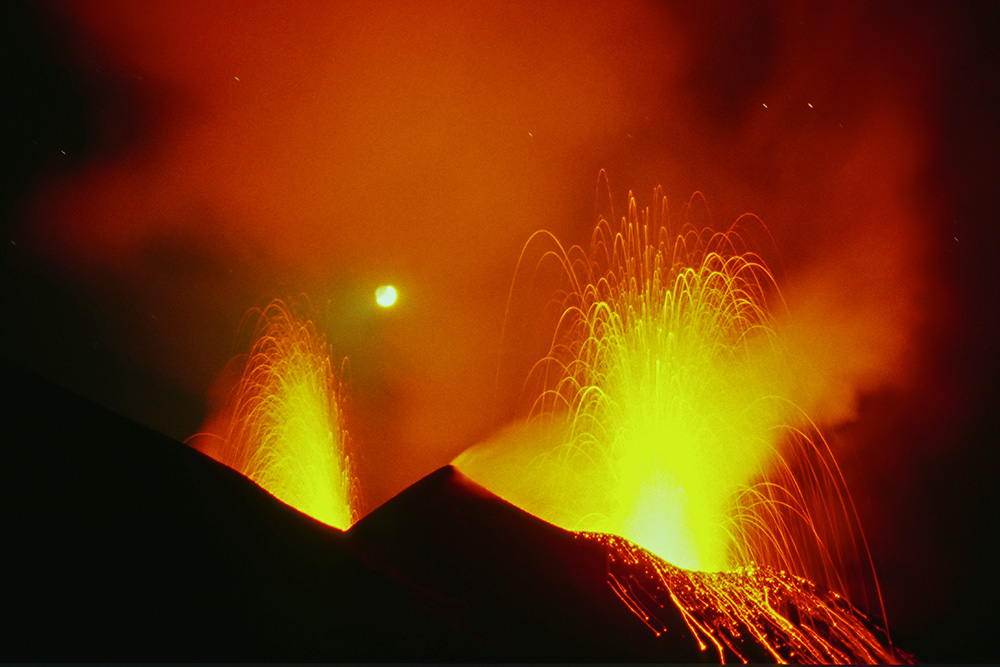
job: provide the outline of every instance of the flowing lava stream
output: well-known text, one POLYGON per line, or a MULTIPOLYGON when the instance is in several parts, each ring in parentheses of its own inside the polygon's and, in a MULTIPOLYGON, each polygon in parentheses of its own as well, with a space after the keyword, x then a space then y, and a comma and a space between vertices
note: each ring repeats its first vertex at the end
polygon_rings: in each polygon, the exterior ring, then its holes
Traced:
POLYGON ((199 434, 192 439, 192 445, 249 478, 281 500, 320 521, 341 530, 347 530, 358 518, 357 490, 349 454, 349 436, 343 425, 340 405, 340 387, 332 370, 327 344, 310 320, 298 317, 292 306, 275 299, 262 311, 250 311, 259 317, 253 335, 254 342, 245 362, 241 378, 229 397, 223 410, 221 434, 199 434))
POLYGON ((657 209, 640 211, 630 192, 628 214, 616 225, 601 216, 592 236, 590 251, 564 247, 547 232, 537 232, 525 246, 519 268, 531 243, 544 239, 553 246, 538 261, 556 260, 569 283, 548 354, 530 373, 540 386, 529 421, 545 428, 533 432, 532 456, 504 469, 504 453, 468 450, 453 463, 479 483, 536 516, 608 546, 613 554, 608 584, 625 604, 657 634, 667 631, 658 614, 669 606, 678 608, 700 648, 716 647, 720 659, 884 663, 910 660, 894 648, 886 633, 834 590, 848 590, 848 576, 878 584, 850 496, 827 442, 794 401, 794 374, 786 359, 770 304, 782 303, 774 278, 759 256, 745 248, 739 227, 761 222, 746 215, 723 234, 686 225, 676 236, 669 232, 666 198, 656 190, 657 209), (766 650, 755 655, 749 645, 766 650))
POLYGON ((663 622, 664 610, 672 607, 680 610, 684 623, 702 651, 714 646, 722 664, 733 658, 743 662, 762 662, 822 664, 882 664, 903 662, 909 659, 880 640, 881 630, 839 593, 817 586, 806 579, 766 567, 751 567, 723 573, 710 573, 679 568, 622 538, 605 534, 577 533, 581 538, 595 540, 609 547, 611 555, 609 585, 625 604, 658 636, 672 630, 663 622))

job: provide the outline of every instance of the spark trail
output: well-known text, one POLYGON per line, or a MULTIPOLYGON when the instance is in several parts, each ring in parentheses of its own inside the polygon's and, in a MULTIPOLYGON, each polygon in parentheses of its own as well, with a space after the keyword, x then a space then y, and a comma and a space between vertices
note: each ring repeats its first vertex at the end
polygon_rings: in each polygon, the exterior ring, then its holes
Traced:
POLYGON ((785 376, 773 363, 781 354, 768 307, 768 297, 778 298, 772 275, 754 254, 740 251, 740 238, 735 232, 719 233, 689 228, 673 239, 661 221, 666 219, 665 199, 654 220, 647 209, 641 216, 631 196, 628 215, 617 229, 602 217, 593 235, 589 255, 578 248, 550 253, 562 262, 570 287, 549 353, 532 371, 543 388, 532 408, 533 417, 560 422, 564 440, 537 461, 544 469, 558 506, 542 509, 573 529, 618 534, 646 547, 679 566, 713 572, 730 568, 733 539, 732 499, 750 480, 760 475, 777 453, 782 428, 794 415, 785 376))
POLYGON ((887 645, 884 633, 862 612, 841 595, 805 579, 773 568, 752 566, 729 572, 710 573, 679 568, 619 537, 605 534, 578 533, 579 538, 598 541, 610 548, 609 585, 624 603, 658 636, 679 630, 663 623, 664 610, 671 607, 679 610, 687 631, 702 650, 715 649, 722 664, 728 661, 822 664, 887 664, 907 661, 910 657, 887 645))
POLYGON ((245 361, 242 376, 226 402, 220 435, 200 434, 193 439, 194 446, 246 476, 284 502, 329 525, 345 531, 357 520, 358 507, 356 487, 349 455, 349 439, 340 408, 340 386, 332 370, 328 346, 311 321, 298 317, 292 307, 276 299, 262 310, 250 311, 258 317, 253 334, 254 341, 245 361))

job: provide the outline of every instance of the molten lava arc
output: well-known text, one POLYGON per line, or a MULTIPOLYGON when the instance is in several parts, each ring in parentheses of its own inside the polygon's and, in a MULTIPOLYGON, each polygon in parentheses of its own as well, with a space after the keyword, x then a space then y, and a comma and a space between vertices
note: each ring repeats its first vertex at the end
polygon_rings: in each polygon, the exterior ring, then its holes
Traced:
POLYGON ((332 370, 326 339, 318 334, 312 322, 298 318, 290 306, 276 299, 258 314, 253 345, 245 359, 242 376, 226 402, 220 434, 195 436, 194 446, 248 477, 281 500, 320 521, 342 530, 349 528, 358 517, 356 486, 348 453, 349 441, 339 404, 340 388, 332 370))
MULTIPOLYGON (((453 463, 467 475, 527 511, 564 528, 589 535, 621 536, 616 548, 647 564, 688 620, 711 614, 719 622, 692 626, 692 633, 740 655, 732 633, 749 632, 778 660, 879 662, 904 659, 825 598, 803 593, 812 587, 838 591, 878 584, 851 498, 828 444, 794 400, 797 385, 780 336, 775 313, 788 317, 774 279, 761 257, 747 248, 742 235, 765 229, 755 216, 743 216, 725 233, 686 225, 671 234, 666 199, 656 190, 657 208, 640 211, 631 193, 627 215, 616 224, 601 216, 593 233, 589 251, 575 246, 567 250, 548 232, 537 232, 525 246, 522 262, 532 243, 549 242, 540 262, 556 260, 566 281, 561 311, 547 355, 533 367, 526 387, 537 388, 529 419, 528 456, 489 444, 466 451, 453 463), (799 626, 769 606, 777 593, 800 601, 827 634, 799 626)), ((656 611, 644 610, 612 575, 608 583, 629 607, 655 630, 656 611)))
POLYGON ((616 227, 602 217, 593 235, 590 254, 579 248, 549 252, 562 263, 570 286, 548 356, 532 369, 541 387, 531 417, 556 423, 557 441, 534 461, 529 477, 537 502, 526 509, 565 528, 622 535, 682 567, 714 572, 732 567, 733 498, 777 456, 783 428, 794 416, 785 376, 774 365, 779 348, 767 301, 779 298, 771 275, 757 256, 740 250, 737 232, 718 233, 687 228, 675 238, 631 198, 628 216, 616 227))

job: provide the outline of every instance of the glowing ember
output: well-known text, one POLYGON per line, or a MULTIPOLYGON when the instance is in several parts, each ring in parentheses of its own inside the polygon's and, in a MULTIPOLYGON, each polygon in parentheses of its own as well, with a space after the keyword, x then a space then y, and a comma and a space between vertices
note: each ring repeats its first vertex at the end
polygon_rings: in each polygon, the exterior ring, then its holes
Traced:
POLYGON ((702 650, 715 648, 722 663, 735 659, 744 662, 812 663, 816 664, 895 663, 910 659, 879 640, 880 631, 841 595, 821 588, 803 578, 767 567, 752 567, 725 573, 705 573, 678 568, 621 538, 602 534, 579 533, 579 537, 600 542, 610 547, 609 585, 625 604, 657 635, 684 630, 667 627, 662 620, 672 608, 678 610, 692 638, 702 650), (650 582, 657 584, 651 591, 650 582))
POLYGON ((194 439, 194 446, 248 477, 286 503, 333 527, 346 530, 357 518, 357 499, 348 450, 348 435, 342 423, 339 405, 339 387, 332 370, 325 338, 319 335, 311 321, 299 319, 288 306, 276 299, 261 312, 254 333, 254 343, 246 359, 241 379, 227 401, 220 435, 201 434, 194 439))

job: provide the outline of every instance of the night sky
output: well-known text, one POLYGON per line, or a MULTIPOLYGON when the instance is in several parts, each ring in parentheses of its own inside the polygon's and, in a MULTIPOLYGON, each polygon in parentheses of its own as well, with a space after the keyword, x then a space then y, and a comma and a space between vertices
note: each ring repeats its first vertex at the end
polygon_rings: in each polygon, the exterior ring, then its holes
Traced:
POLYGON ((337 359, 348 357, 349 429, 363 449, 358 468, 369 510, 526 412, 519 388, 531 364, 549 346, 541 313, 552 284, 512 300, 505 336, 504 319, 518 255, 532 231, 548 228, 567 244, 586 242, 593 224, 598 173, 605 168, 617 212, 631 189, 644 207, 661 184, 678 219, 692 192, 703 192, 709 210, 692 214, 723 228, 747 211, 761 217, 774 239, 769 258, 789 307, 781 325, 802 365, 802 403, 828 436, 858 503, 898 642, 924 660, 989 660, 994 629, 997 433, 994 415, 998 313, 996 178, 1000 147, 997 38, 1000 12, 993 3, 635 3, 469 6, 465 3, 4 2, 2 64, 4 356, 128 417, 181 441, 199 430, 223 385, 216 379, 239 348, 238 333, 245 312, 276 297, 307 295, 337 359), (401 290, 398 306, 383 311, 374 304, 374 288, 385 282, 401 290))

